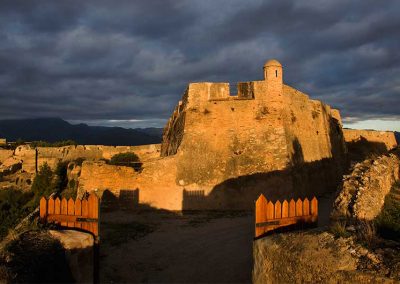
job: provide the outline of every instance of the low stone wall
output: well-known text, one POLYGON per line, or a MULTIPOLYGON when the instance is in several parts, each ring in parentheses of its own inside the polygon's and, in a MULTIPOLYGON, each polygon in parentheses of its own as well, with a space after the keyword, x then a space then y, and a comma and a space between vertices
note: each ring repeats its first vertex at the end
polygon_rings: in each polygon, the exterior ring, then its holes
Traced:
POLYGON ((105 198, 116 199, 126 199, 130 200, 132 207, 142 203, 155 208, 161 208, 169 210, 182 210, 183 187, 176 183, 176 165, 174 157, 168 157, 157 160, 143 163, 142 171, 137 172, 132 168, 128 167, 109 165, 101 161, 83 161, 81 172, 79 179, 78 197, 85 192, 89 192, 96 191, 105 198), (105 193, 109 196, 104 196, 105 193))
POLYGON ((380 143, 385 145, 388 151, 389 150, 394 148, 397 146, 397 142, 395 137, 394 132, 388 131, 363 130, 352 129, 343 129, 344 138, 346 143, 355 142, 359 141, 363 138, 367 140, 368 142, 373 143, 380 143))
POLYGON ((114 146, 92 145, 82 145, 58 147, 37 147, 36 149, 32 149, 29 145, 18 146, 14 153, 15 156, 23 161, 23 170, 31 173, 35 173, 37 167, 39 169, 42 164, 47 163, 50 167, 54 169, 60 161, 72 161, 81 158, 88 160, 111 159, 112 156, 119 153, 132 152, 136 153, 142 161, 157 159, 160 155, 160 144, 150 144, 152 145, 130 146, 114 146))
POLYGON ((385 197, 390 191, 393 185, 400 180, 399 176, 400 164, 400 150, 396 150, 389 154, 380 156, 376 159, 371 159, 363 161, 362 163, 356 164, 351 174, 345 177, 339 194, 335 201, 334 208, 332 216, 337 218, 344 217, 352 217, 358 219, 363 219, 372 220, 380 213, 384 205, 385 197))
POLYGON ((137 177, 138 173, 134 169, 130 167, 109 165, 104 162, 84 161, 82 165, 81 174, 79 180, 79 187, 78 196, 80 196, 86 191, 103 191, 108 190, 116 196, 119 196, 120 190, 123 189, 128 190, 132 190, 136 189, 138 185, 137 181, 137 177))

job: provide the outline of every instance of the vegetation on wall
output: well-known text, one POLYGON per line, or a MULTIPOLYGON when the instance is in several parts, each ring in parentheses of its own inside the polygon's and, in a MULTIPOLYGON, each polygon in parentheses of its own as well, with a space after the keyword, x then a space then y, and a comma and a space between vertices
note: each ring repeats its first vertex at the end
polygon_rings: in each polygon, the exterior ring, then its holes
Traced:
POLYGON ((112 157, 110 161, 108 161, 108 164, 122 166, 127 166, 131 167, 135 169, 135 171, 140 171, 142 168, 142 163, 141 163, 139 158, 135 153, 131 152, 127 152, 125 153, 120 153, 113 156, 112 157))
POLYGON ((77 142, 76 142, 72 140, 62 140, 64 141, 59 141, 51 143, 52 142, 42 141, 34 141, 30 143, 30 145, 32 148, 41 147, 60 147, 73 145, 77 145, 77 142))

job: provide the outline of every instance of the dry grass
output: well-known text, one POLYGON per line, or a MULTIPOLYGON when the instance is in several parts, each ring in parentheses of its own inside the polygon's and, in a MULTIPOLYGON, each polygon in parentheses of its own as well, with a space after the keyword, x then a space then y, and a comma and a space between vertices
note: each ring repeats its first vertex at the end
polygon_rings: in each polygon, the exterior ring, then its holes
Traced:
POLYGON ((350 233, 346 230, 346 226, 347 224, 346 220, 339 220, 332 223, 329 228, 330 232, 336 237, 338 238, 341 237, 349 237, 350 235, 350 233))

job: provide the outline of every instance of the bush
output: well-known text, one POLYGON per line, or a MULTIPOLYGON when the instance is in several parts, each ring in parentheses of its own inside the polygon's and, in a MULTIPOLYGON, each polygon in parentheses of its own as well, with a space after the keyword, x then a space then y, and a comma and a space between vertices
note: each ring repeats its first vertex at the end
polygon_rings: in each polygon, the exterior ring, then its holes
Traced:
POLYGON ((347 225, 345 220, 337 220, 330 225, 329 229, 332 234, 337 238, 341 237, 345 238, 350 236, 350 234, 346 229, 346 225, 347 225))
POLYGON ((139 158, 135 153, 131 152, 127 152, 125 153, 121 153, 114 155, 108 163, 112 165, 127 166, 131 167, 135 169, 135 171, 140 171, 142 167, 142 163, 141 163, 139 158))
MULTIPOLYGON (((0 238, 4 237, 8 230, 14 226, 23 218, 33 211, 38 206, 42 196, 48 197, 53 193, 61 194, 66 187, 68 182, 67 177, 67 162, 59 162, 54 172, 53 172, 46 162, 41 166, 39 171, 34 178, 30 192, 25 192, 14 190, 0 191, 0 238)), ((62 196, 76 198, 76 188, 68 191, 62 196)))
POLYGON ((8 230, 16 225, 21 219, 25 217, 30 213, 30 209, 26 205, 33 197, 33 192, 23 192, 19 190, 10 189, 8 190, 0 191, 0 240, 7 234, 8 230))

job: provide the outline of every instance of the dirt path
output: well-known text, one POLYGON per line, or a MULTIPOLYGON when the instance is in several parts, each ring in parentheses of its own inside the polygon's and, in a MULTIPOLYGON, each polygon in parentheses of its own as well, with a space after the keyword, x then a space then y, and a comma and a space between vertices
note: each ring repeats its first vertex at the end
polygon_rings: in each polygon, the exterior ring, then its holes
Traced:
POLYGON ((188 283, 201 282, 251 282, 252 258, 253 218, 249 213, 233 213, 200 213, 189 215, 182 215, 156 212, 136 213, 120 211, 102 214, 102 233, 100 257, 100 281, 104 283, 121 282, 184 282, 188 283))

